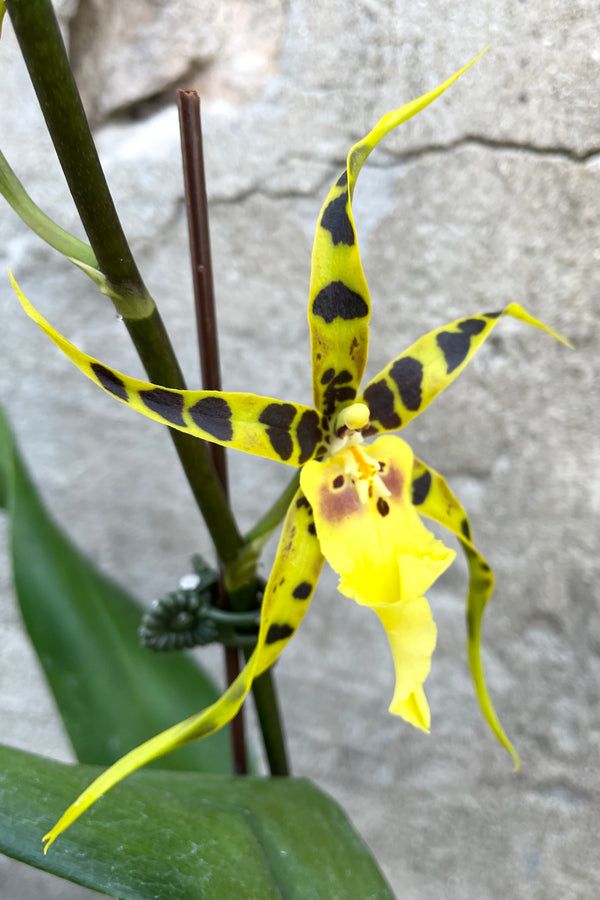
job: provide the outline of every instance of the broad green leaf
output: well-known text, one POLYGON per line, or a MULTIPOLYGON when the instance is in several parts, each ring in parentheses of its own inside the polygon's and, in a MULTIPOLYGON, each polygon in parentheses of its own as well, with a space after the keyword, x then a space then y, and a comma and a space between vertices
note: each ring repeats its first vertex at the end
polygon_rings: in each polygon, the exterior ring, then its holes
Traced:
POLYGON ((65 765, 10 748, 0 747, 0 852, 70 880, 124 900, 199 900, 203 898, 249 900, 276 898, 296 900, 393 900, 393 895, 372 858, 340 808, 306 779, 263 779, 152 770, 137 773, 108 794, 43 856, 40 837, 68 802, 99 771, 93 767, 65 765))
MULTIPOLYGON (((139 645, 137 633, 142 611, 124 590, 98 572, 76 549, 50 519, 21 460, 7 422, 0 407, 0 502, 10 517, 10 542, 16 592, 26 628, 44 669, 79 761, 108 766, 136 745, 212 703, 219 695, 209 678, 184 654, 154 654, 139 645)), ((226 732, 181 749, 164 761, 163 768, 231 772, 230 751, 226 732)))

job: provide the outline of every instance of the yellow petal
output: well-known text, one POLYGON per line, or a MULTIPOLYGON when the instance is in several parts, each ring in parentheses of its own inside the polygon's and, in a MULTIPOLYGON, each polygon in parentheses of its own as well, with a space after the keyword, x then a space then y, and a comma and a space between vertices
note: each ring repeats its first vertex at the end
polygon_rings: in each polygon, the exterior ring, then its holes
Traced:
POLYGON ((432 654, 436 644, 437 630, 427 601, 424 596, 375 610, 384 626, 393 654, 396 677, 396 684, 393 698, 389 708, 390 712, 401 716, 417 727, 428 732, 430 721, 429 708, 421 686, 429 673, 432 654))
POLYGON ((367 135, 350 149, 347 158, 346 169, 332 186, 319 215, 313 246, 308 314, 311 333, 314 401, 316 410, 330 416, 341 402, 354 399, 363 373, 367 357, 370 304, 369 292, 361 262, 352 211, 352 199, 355 184, 365 160, 385 135, 429 105, 449 87, 477 60, 479 56, 436 88, 384 116, 367 135))
POLYGON ((318 413, 306 406, 245 393, 208 391, 175 390, 130 377, 85 354, 71 343, 47 322, 24 295, 11 273, 11 282, 24 310, 75 365, 89 378, 111 396, 147 417, 166 425, 223 446, 297 466, 324 450, 321 444, 323 437, 318 413))
POLYGON ((385 628, 392 650, 396 672, 396 688, 390 709, 426 731, 429 724, 428 706, 420 689, 428 673, 437 633, 427 602, 422 595, 451 563, 455 554, 429 532, 420 519, 411 501, 412 449, 399 438, 385 436, 367 448, 351 447, 322 462, 313 461, 306 464, 301 473, 301 486, 314 511, 315 523, 322 551, 332 567, 340 576, 339 590, 361 604, 373 608, 385 628))
POLYGON ((398 430, 418 415, 444 390, 456 379, 488 337, 500 319, 505 316, 510 316, 542 330, 571 348, 570 342, 515 303, 511 303, 501 311, 475 315, 457 320, 424 335, 372 379, 363 390, 358 399, 370 408, 370 425, 369 434, 398 430))
POLYGON ((461 543, 466 556, 469 569, 469 588, 467 600, 467 637, 468 659, 475 689, 484 717, 497 738, 512 756, 517 771, 520 765, 518 754, 503 729, 488 693, 481 657, 480 644, 482 618, 484 609, 493 592, 494 580, 490 567, 472 542, 470 525, 464 509, 440 474, 415 458, 412 482, 413 501, 423 515, 433 519, 455 534, 461 543))

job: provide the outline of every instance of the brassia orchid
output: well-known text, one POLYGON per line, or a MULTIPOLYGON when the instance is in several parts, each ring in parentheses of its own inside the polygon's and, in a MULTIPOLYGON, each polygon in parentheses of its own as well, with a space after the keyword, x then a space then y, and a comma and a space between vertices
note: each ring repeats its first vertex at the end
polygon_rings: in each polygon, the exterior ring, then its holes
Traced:
POLYGON ((389 710, 426 732, 430 727, 430 713, 423 688, 436 641, 436 628, 424 593, 448 567, 456 554, 428 531, 419 516, 426 516, 448 529, 461 542, 471 574, 467 605, 469 662, 475 687, 486 721, 518 765, 518 759, 497 718, 486 689, 479 649, 482 612, 492 592, 493 577, 488 565, 473 543, 467 515, 441 475, 416 458, 406 442, 391 435, 421 413, 461 372, 503 316, 510 316, 562 338, 513 302, 498 312, 463 317, 422 337, 358 391, 367 356, 370 299, 359 253, 351 206, 355 184, 363 163, 380 140, 392 129, 416 114, 443 93, 469 66, 465 67, 437 88, 382 118, 372 131, 349 151, 346 167, 329 192, 319 216, 313 248, 308 315, 312 344, 312 367, 315 408, 244 393, 173 390, 128 377, 78 350, 41 316, 12 281, 24 309, 81 371, 112 396, 156 421, 222 445, 301 468, 300 487, 288 508, 274 565, 264 595, 257 645, 245 668, 215 704, 158 735, 124 756, 88 787, 45 837, 46 847, 101 795, 137 767, 222 727, 237 713, 255 678, 272 665, 299 626, 314 591, 325 558, 340 576, 339 591, 378 614, 391 645, 397 681, 389 710), (383 434, 369 445, 364 439, 383 434))

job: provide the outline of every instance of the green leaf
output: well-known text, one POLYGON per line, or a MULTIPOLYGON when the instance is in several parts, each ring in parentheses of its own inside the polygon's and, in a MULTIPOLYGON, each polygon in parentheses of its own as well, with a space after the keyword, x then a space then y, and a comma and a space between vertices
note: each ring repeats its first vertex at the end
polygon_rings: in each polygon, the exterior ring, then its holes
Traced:
POLYGON ((99 773, 94 767, 65 765, 10 748, 0 747, 0 852, 83 885, 125 900, 200 900, 204 898, 247 900, 278 898, 293 900, 393 900, 393 895, 372 858, 340 808, 306 779, 263 779, 147 770, 137 773, 109 793, 56 843, 44 857, 39 837, 83 786, 99 773))
MULTIPOLYGON (((9 513, 14 582, 25 625, 43 667, 79 761, 108 766, 138 744, 212 703, 219 695, 209 678, 184 653, 155 654, 140 646, 137 635, 142 610, 124 590, 98 572, 67 539, 47 514, 20 458, 5 417, 0 406, 0 503, 9 513)), ((225 731, 178 750, 163 761, 161 767, 217 772, 232 772, 228 735, 225 731)))

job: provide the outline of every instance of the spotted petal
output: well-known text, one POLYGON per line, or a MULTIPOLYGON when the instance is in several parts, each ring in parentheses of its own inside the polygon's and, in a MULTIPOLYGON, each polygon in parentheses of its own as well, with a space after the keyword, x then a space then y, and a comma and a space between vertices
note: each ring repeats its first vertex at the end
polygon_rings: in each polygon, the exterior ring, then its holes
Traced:
POLYGON ((519 766, 518 755, 505 733, 496 714, 487 690, 480 652, 481 626, 483 611, 493 591, 494 579, 489 565, 472 543, 469 521, 463 508, 441 475, 415 458, 412 479, 412 499, 418 512, 436 521, 452 532, 461 542, 468 563, 470 580, 467 603, 468 649, 469 664, 477 696, 484 716, 495 735, 512 756, 517 770, 519 766))
POLYGON ((421 338, 370 381, 363 391, 359 399, 369 407, 371 424, 369 433, 398 430, 419 414, 459 375, 494 328, 500 317, 507 315, 543 330, 566 345, 571 346, 569 342, 543 323, 533 317, 517 304, 513 302, 500 312, 481 314, 457 320, 427 334, 421 338))
POLYGON ((252 681, 274 662, 295 632, 305 613, 317 582, 323 562, 318 540, 315 536, 311 509, 302 492, 298 491, 288 510, 276 558, 263 600, 260 629, 256 647, 248 663, 218 701, 203 711, 161 733, 128 753, 95 780, 66 811, 44 839, 46 852, 55 839, 101 796, 130 773, 144 765, 194 740, 205 737, 221 728, 235 716, 252 685, 252 681))
POLYGON ((340 577, 339 590, 360 604, 368 606, 377 613, 386 631, 392 650, 396 672, 396 687, 390 710, 426 731, 429 726, 429 713, 422 686, 429 671, 431 655, 435 645, 436 631, 426 599, 422 595, 450 564, 455 555, 430 533, 422 523, 411 502, 410 488, 413 460, 412 450, 406 443, 395 437, 383 437, 365 449, 369 458, 380 466, 378 478, 362 493, 347 463, 354 450, 350 449, 321 462, 311 461, 301 471, 301 486, 313 508, 317 533, 325 557, 340 577))
POLYGON ((315 408, 330 416, 338 404, 355 398, 365 366, 368 346, 368 324, 370 313, 369 293, 360 258, 351 205, 355 183, 363 164, 371 152, 387 133, 415 115, 436 99, 476 61, 478 57, 438 87, 383 117, 367 136, 353 146, 348 155, 346 168, 329 191, 318 220, 313 247, 308 316, 312 342, 313 388, 315 408))
POLYGON ((12 284, 25 311, 84 374, 112 396, 149 418, 214 443, 241 450, 248 453, 298 466, 322 451, 319 415, 312 409, 300 404, 283 402, 252 394, 225 392, 174 390, 129 377, 113 369, 82 352, 54 329, 28 301, 11 275, 12 284))

